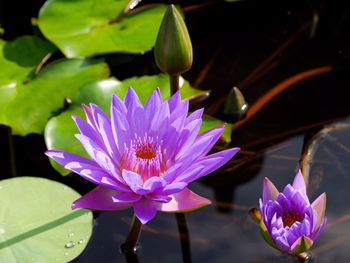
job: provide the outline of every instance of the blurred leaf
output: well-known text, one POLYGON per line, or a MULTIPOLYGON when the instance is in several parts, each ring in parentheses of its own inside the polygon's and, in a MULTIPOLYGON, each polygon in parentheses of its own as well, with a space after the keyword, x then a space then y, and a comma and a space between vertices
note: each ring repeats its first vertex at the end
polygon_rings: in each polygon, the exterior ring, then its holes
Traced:
POLYGON ((0 212, 1 216, 0 227, 0 257, 5 263, 28 262, 69 262, 80 254, 85 248, 92 234, 92 214, 90 211, 81 209, 72 211, 70 207, 72 202, 81 196, 70 188, 60 183, 42 178, 32 177, 19 177, 0 181, 0 212))
MULTIPOLYGON (((21 84, 30 78, 30 76, 41 61, 47 54, 55 51, 56 49, 52 44, 35 36, 22 36, 10 42, 5 42, 4 40, 0 40, 0 46, 1 50, 0 55, 0 108, 4 109, 9 102, 16 96, 16 92, 21 84)), ((0 112, 0 122, 3 122, 2 109, 0 112)))
POLYGON ((7 106, 4 110, 4 123, 12 127, 14 134, 25 135, 29 133, 42 133, 49 118, 63 108, 63 103, 65 98, 71 98, 82 85, 91 81, 107 77, 109 74, 108 66, 100 60, 90 60, 76 59, 66 60, 62 59, 48 65, 37 75, 33 79, 29 80, 25 83, 21 83, 17 85, 17 94, 7 106))
POLYGON ((130 1, 128 0, 77 0, 73 1, 59 0, 49 0, 41 9, 39 14, 38 23, 40 29, 47 38, 58 46, 61 51, 68 57, 87 57, 95 55, 119 52, 126 53, 143 53, 150 50, 154 45, 161 20, 165 10, 165 5, 157 5, 137 11, 131 14, 123 15, 124 9, 130 1))

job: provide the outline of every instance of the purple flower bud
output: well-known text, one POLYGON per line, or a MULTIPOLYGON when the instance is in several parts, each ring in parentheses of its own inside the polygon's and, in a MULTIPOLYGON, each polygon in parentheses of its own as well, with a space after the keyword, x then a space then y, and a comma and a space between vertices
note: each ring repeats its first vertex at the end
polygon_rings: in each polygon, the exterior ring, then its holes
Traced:
POLYGON ((260 200, 260 211, 262 218, 260 225, 261 232, 265 240, 273 247, 289 254, 296 255, 306 251, 312 246, 314 241, 326 225, 325 209, 326 207, 326 193, 321 194, 311 205, 307 196, 305 182, 300 170, 296 175, 292 185, 288 184, 284 189, 283 192, 279 192, 271 181, 267 178, 264 179, 263 188, 263 196, 260 200))

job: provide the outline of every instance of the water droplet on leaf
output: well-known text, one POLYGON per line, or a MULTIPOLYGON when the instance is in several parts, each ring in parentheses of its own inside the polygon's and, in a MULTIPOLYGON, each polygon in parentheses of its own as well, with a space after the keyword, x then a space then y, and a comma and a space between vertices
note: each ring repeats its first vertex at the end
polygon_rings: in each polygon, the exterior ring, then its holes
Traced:
POLYGON ((76 245, 75 244, 73 241, 69 241, 69 242, 65 244, 65 248, 72 248, 76 245))

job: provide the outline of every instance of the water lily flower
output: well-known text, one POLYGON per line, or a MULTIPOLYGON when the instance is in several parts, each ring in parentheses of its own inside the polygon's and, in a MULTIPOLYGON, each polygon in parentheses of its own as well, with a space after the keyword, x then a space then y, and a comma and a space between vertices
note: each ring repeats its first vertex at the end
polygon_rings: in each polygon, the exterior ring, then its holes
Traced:
POLYGON ((79 199, 73 202, 72 208, 86 208, 96 210, 120 210, 133 207, 136 217, 144 224, 153 218, 158 211, 169 212, 182 212, 196 209, 209 204, 209 200, 198 195, 187 188, 188 184, 214 171, 226 163, 238 152, 240 148, 233 148, 212 154, 208 154, 223 132, 223 126, 199 134, 202 118, 203 109, 195 111, 188 116, 189 100, 182 100, 178 91, 168 101, 163 101, 159 89, 155 90, 143 106, 134 90, 129 88, 123 102, 118 96, 113 96, 110 109, 110 119, 96 104, 83 105, 86 116, 86 121, 78 117, 73 118, 80 132, 76 137, 82 144, 91 159, 59 150, 48 150, 46 154, 69 170, 98 185, 97 187, 79 199))
POLYGON ((260 207, 261 219, 260 226, 261 232, 265 240, 273 247, 283 252, 293 255, 297 255, 308 250, 325 226, 327 221, 325 216, 326 200, 326 193, 321 194, 311 205, 307 196, 305 182, 300 170, 295 177, 292 185, 288 184, 284 189, 283 192, 279 192, 271 181, 267 178, 264 179, 263 186, 263 196, 260 200, 260 207))

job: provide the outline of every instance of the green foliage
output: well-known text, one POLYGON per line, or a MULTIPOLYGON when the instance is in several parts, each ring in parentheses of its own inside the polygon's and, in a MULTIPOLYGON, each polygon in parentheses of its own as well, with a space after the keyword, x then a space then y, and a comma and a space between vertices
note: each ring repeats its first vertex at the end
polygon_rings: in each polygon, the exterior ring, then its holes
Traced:
POLYGON ((69 60, 63 59, 54 62, 45 67, 41 72, 24 82, 18 82, 16 94, 8 104, 4 108, 3 114, 4 114, 2 122, 12 127, 14 134, 25 135, 31 133, 42 133, 48 119, 58 111, 63 108, 64 98, 71 98, 83 84, 87 83, 94 80, 103 78, 109 76, 109 70, 107 65, 100 60, 74 59, 69 60))
POLYGON ((34 72, 44 57, 48 54, 55 51, 56 49, 52 44, 35 36, 22 36, 13 41, 9 42, 0 39, 0 50, 1 48, 0 57, 0 108, 0 123, 3 122, 3 110, 15 96, 20 87, 34 75, 34 72))
POLYGON ((158 5, 146 8, 133 13, 125 14, 123 11, 129 2, 129 0, 77 0, 73 1, 61 0, 50 0, 41 8, 38 20, 39 27, 45 36, 56 45, 68 58, 77 57, 88 57, 96 55, 119 52, 124 53, 143 53, 150 50, 154 45, 161 20, 165 9, 165 5, 158 5))
POLYGON ((85 248, 91 236, 93 224, 92 219, 92 214, 90 211, 81 209, 72 211, 70 207, 72 202, 81 196, 70 188, 60 183, 41 178, 29 177, 18 177, 0 181, 0 212, 1 216, 0 227, 0 255, 1 261, 6 263, 27 262, 43 263, 50 262, 69 262, 80 254, 85 248))

